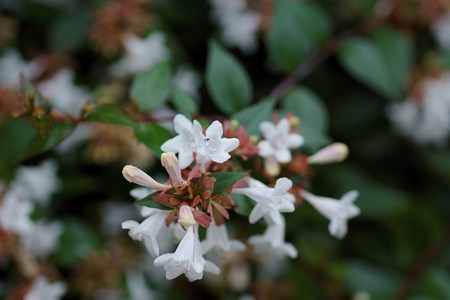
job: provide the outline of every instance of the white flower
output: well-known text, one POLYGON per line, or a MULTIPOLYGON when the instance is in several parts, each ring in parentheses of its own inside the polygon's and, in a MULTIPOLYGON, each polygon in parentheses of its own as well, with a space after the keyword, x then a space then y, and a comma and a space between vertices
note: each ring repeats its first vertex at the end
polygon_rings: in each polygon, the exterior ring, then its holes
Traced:
POLYGON ((201 80, 198 74, 194 70, 186 66, 182 66, 177 69, 173 81, 174 85, 191 96, 198 97, 198 90, 201 84, 201 80))
POLYGON ((156 238, 165 223, 165 220, 171 211, 169 210, 162 210, 153 208, 143 207, 140 214, 144 217, 147 217, 143 222, 139 223, 133 220, 129 220, 122 222, 122 229, 129 229, 129 234, 132 239, 142 241, 143 239, 147 249, 151 255, 155 257, 159 255, 159 246, 156 238))
POLYGON ((450 50, 450 13, 448 13, 439 18, 433 23, 431 28, 434 35, 439 44, 442 48, 446 50, 450 50))
POLYGON ((31 167, 22 167, 18 169, 16 177, 13 183, 14 187, 22 190, 27 193, 29 197, 39 203, 44 204, 48 203, 52 194, 58 189, 60 183, 57 174, 57 169, 58 167, 56 161, 52 160, 46 160, 37 166, 31 167))
POLYGON ((78 87, 74 84, 74 74, 72 70, 66 68, 61 70, 51 78, 45 81, 40 83, 37 87, 41 94, 51 103, 53 107, 57 109, 63 113, 78 116, 87 99, 88 100, 92 98, 86 89, 78 87))
POLYGON ((42 221, 38 221, 33 225, 31 229, 22 234, 20 241, 23 248, 29 253, 36 257, 46 257, 50 253, 57 247, 59 238, 63 230, 62 225, 58 222, 54 222, 46 224, 42 221))
POLYGON ((222 163, 226 161, 231 157, 229 153, 235 149, 239 146, 239 140, 236 138, 222 138, 223 134, 223 128, 222 124, 218 121, 214 121, 206 130, 205 135, 203 135, 201 127, 199 123, 194 123, 194 127, 197 141, 199 142, 199 146, 196 151, 197 153, 197 161, 202 164, 212 161, 219 163, 222 163))
POLYGON ((270 188, 257 180, 251 179, 247 181, 250 187, 246 188, 234 188, 231 193, 240 194, 247 196, 256 202, 256 204, 249 216, 249 222, 253 224, 263 217, 271 224, 282 224, 282 218, 280 212, 293 212, 295 209, 293 202, 295 201, 295 196, 287 192, 292 188, 292 181, 284 177, 277 180, 274 188, 270 188))
POLYGON ((225 224, 217 226, 213 220, 207 229, 206 234, 206 239, 201 242, 203 253, 213 252, 217 253, 221 256, 223 256, 232 250, 241 251, 245 250, 245 245, 241 242, 237 240, 230 240, 228 234, 225 224))
POLYGON ((146 187, 154 189, 163 189, 161 190, 173 188, 172 187, 171 185, 163 184, 160 183, 155 180, 143 171, 136 167, 131 165, 127 165, 123 168, 122 173, 125 179, 130 182, 146 187))
POLYGON ((261 255, 274 255, 280 257, 282 257, 286 255, 292 258, 297 257, 297 251, 293 245, 289 243, 285 243, 285 222, 284 217, 281 216, 281 223, 277 224, 269 225, 263 235, 259 235, 253 236, 249 238, 249 243, 254 246, 254 250, 256 254, 261 255))
POLYGON ((141 272, 132 271, 126 273, 126 278, 128 290, 130 295, 129 300, 151 300, 156 298, 154 294, 145 281, 144 274, 141 272))
POLYGON ((166 278, 169 280, 173 279, 184 273, 187 278, 191 281, 202 279, 203 275, 203 272, 209 272, 215 274, 219 274, 220 270, 216 265, 209 261, 205 260, 202 254, 201 246, 198 235, 198 230, 194 230, 194 225, 187 227, 187 231, 174 253, 163 254, 154 260, 154 265, 159 266, 164 266, 166 273, 166 278))
POLYGON ((6 87, 15 88, 19 86, 20 82, 20 75, 22 74, 26 79, 30 80, 34 79, 41 74, 43 70, 43 66, 41 62, 37 61, 25 62, 21 57, 18 51, 14 49, 6 50, 0 59, 0 83, 6 87))
POLYGON ((348 148, 345 144, 341 143, 334 143, 323 148, 314 154, 309 156, 307 160, 309 164, 323 164, 343 161, 348 155, 348 148))
POLYGON ((0 207, 0 224, 5 230, 13 232, 20 234, 25 233, 31 229, 33 225, 32 221, 30 217, 33 207, 32 203, 27 196, 28 196, 22 189, 13 188, 8 191, 4 197, 2 205, 0 207))
POLYGON ((266 158, 266 170, 270 175, 274 176, 278 175, 279 171, 278 163, 288 163, 293 159, 289 149, 299 148, 303 144, 304 140, 302 136, 296 133, 290 133, 290 125, 288 119, 282 118, 276 125, 270 122, 265 121, 260 124, 260 130, 266 140, 263 140, 258 143, 259 151, 259 155, 266 158))
POLYGON ((146 70, 169 57, 170 55, 169 51, 165 45, 164 34, 157 32, 155 32, 142 39, 134 35, 129 35, 124 38, 125 56, 112 67, 112 71, 113 75, 121 77, 121 76, 134 75, 146 70))
MULTIPOLYGON (((175 116, 173 123, 175 131, 178 135, 173 138, 168 140, 161 146, 161 150, 165 152, 172 152, 180 154, 178 157, 181 169, 184 169, 192 163, 194 159, 193 152, 196 151, 198 143, 196 137, 194 130, 194 126, 192 122, 187 119, 184 115, 180 114, 175 116)), ((194 124, 198 123, 195 119, 194 124)), ((201 128, 200 124, 196 125, 201 128)))
POLYGON ((34 282, 30 290, 23 299, 26 300, 60 300, 66 291, 66 286, 63 282, 59 282, 49 283, 47 277, 39 276, 34 282))
POLYGON ((353 203, 359 194, 357 191, 350 191, 343 195, 340 200, 337 200, 332 198, 317 196, 303 190, 300 195, 313 206, 313 207, 330 220, 329 229, 330 234, 338 238, 343 238, 347 232, 347 220, 360 214, 360 209, 356 206, 353 203))
POLYGON ((234 14, 222 18, 221 24, 222 26, 222 38, 225 44, 232 47, 236 47, 246 54, 250 54, 254 52, 257 48, 257 32, 259 27, 260 21, 258 14, 251 12, 244 12, 240 13, 234 14))
POLYGON ((446 144, 450 131, 450 73, 446 72, 438 78, 431 78, 424 80, 420 83, 420 87, 422 94, 420 98, 409 98, 405 101, 399 104, 393 104, 388 107, 388 116, 397 131, 409 137, 418 144, 422 145, 431 144, 442 146, 446 144))

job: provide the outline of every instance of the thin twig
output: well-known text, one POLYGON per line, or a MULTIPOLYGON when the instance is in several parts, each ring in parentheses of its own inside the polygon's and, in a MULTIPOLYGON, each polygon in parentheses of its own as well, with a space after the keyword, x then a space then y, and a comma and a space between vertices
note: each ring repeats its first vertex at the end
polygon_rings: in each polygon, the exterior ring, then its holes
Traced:
POLYGON ((396 293, 393 299, 398 300, 402 300, 406 299, 409 293, 415 284, 421 277, 434 260, 443 250, 447 248, 450 243, 450 223, 442 234, 441 238, 431 245, 420 258, 405 279, 396 293))

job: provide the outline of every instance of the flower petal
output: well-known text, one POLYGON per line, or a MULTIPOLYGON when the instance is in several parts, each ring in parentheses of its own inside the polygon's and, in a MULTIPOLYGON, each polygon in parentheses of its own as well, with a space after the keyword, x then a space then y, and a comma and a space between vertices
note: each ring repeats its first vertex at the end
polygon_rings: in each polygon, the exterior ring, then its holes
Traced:
POLYGON ((272 146, 268 141, 264 140, 258 143, 258 147, 259 149, 258 154, 263 157, 267 157, 272 155, 274 154, 274 150, 272 146))
POLYGON ((292 160, 292 156, 290 151, 286 148, 279 148, 274 154, 277 161, 281 163, 287 163, 291 161, 292 160))
POLYGON ((287 147, 291 149, 300 147, 304 142, 304 138, 300 135, 296 133, 291 133, 293 134, 289 134, 287 140, 287 147))
POLYGON ((240 144, 239 139, 235 138, 222 138, 221 140, 221 144, 223 151, 228 152, 230 152, 236 149, 239 145, 240 144))
POLYGON ((187 133, 188 132, 192 132, 193 130, 193 125, 191 121, 187 119, 184 115, 180 114, 177 114, 174 119, 173 121, 174 123, 174 128, 175 132, 181 135, 183 135, 187 133))
POLYGON ((182 141, 183 139, 181 135, 179 135, 172 138, 163 143, 160 148, 164 152, 171 152, 178 153, 183 148, 182 145, 182 141))
POLYGON ((218 121, 215 121, 207 128, 206 133, 206 137, 217 137, 221 138, 223 134, 223 128, 222 124, 218 121))

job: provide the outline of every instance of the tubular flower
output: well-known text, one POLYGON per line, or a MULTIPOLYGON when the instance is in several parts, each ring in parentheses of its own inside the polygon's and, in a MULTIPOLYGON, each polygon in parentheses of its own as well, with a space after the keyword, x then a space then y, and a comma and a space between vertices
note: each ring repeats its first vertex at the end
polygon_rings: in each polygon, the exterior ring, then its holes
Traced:
POLYGON ((206 130, 205 135, 203 135, 201 126, 198 122, 194 124, 195 133, 198 141, 199 141, 199 146, 196 151, 197 153, 197 159, 199 163, 204 164, 210 161, 213 161, 218 163, 222 163, 226 161, 231 157, 228 152, 235 150, 239 145, 239 140, 236 138, 222 138, 223 134, 223 128, 222 124, 218 121, 214 121, 206 130))
POLYGON ((309 164, 322 164, 338 162, 343 161, 347 157, 349 152, 348 148, 345 144, 341 143, 334 143, 330 145, 323 148, 311 156, 309 156, 307 160, 309 164))
POLYGON ((360 214, 360 209, 353 204, 359 194, 357 191, 350 191, 343 195, 340 200, 324 197, 314 195, 304 190, 299 194, 323 215, 330 220, 329 229, 330 234, 338 238, 343 238, 347 232, 347 220, 360 214))
POLYGON ((292 188, 292 181, 284 177, 277 180, 274 188, 270 188, 255 179, 248 180, 249 187, 245 188, 234 188, 231 193, 240 194, 247 196, 256 202, 256 204, 249 216, 249 222, 253 224, 263 217, 267 220, 269 224, 282 224, 281 212, 293 212, 295 209, 294 204, 295 196, 287 192, 292 188))
POLYGON ((260 130, 266 140, 261 141, 258 143, 259 151, 259 155, 265 158, 266 170, 270 175, 275 176, 279 174, 279 168, 278 163, 287 163, 292 160, 292 156, 290 149, 298 148, 305 142, 302 136, 296 133, 290 133, 290 125, 288 119, 282 118, 276 125, 270 122, 262 122, 260 125, 260 130))
POLYGON ((187 227, 187 231, 174 253, 169 253, 161 255, 154 260, 154 265, 159 266, 164 266, 166 273, 166 278, 169 280, 173 279, 184 273, 189 280, 189 281, 201 280, 203 276, 203 272, 209 272, 215 274, 219 274, 220 270, 216 265, 209 261, 205 260, 202 254, 201 246, 197 230, 194 230, 194 225, 187 227))
POLYGON ((206 233, 206 240, 201 242, 203 253, 205 254, 209 252, 216 252, 221 255, 226 254, 232 250, 242 251, 245 250, 245 246, 242 242, 235 240, 230 240, 228 234, 225 223, 221 225, 217 226, 213 220, 209 226, 206 233))
POLYGON ((144 217, 147 217, 143 222, 139 223, 133 220, 129 220, 122 222, 122 229, 129 229, 129 234, 132 239, 141 241, 144 240, 145 245, 149 253, 154 257, 159 256, 159 246, 157 242, 156 237, 162 228, 166 218, 168 217, 171 211, 169 210, 162 210, 153 208, 143 207, 140 214, 144 217))
POLYGON ((193 152, 195 152, 197 148, 198 142, 196 139, 196 136, 194 132, 194 124, 199 124, 196 126, 201 126, 196 120, 192 123, 183 115, 179 114, 174 117, 174 130, 178 135, 173 138, 168 140, 161 146, 161 150, 165 152, 173 152, 179 154, 179 160, 180 168, 183 169, 187 167, 192 163, 194 159, 193 152))
POLYGON ((262 235, 256 235, 249 238, 249 244, 253 245, 255 253, 259 255, 272 255, 281 256, 281 257, 286 255, 292 258, 297 257, 297 251, 291 243, 285 243, 285 222, 284 217, 281 216, 281 223, 277 224, 269 225, 264 234, 262 235))

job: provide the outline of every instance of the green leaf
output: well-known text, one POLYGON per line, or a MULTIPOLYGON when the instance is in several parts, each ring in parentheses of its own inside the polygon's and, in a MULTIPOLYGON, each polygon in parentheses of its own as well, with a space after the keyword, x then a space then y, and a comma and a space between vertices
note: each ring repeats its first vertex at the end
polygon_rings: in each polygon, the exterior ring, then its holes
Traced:
POLYGON ((247 197, 243 195, 237 194, 233 194, 231 195, 237 207, 237 210, 239 214, 245 216, 249 216, 254 206, 252 200, 247 197))
POLYGON ((326 133, 328 129, 328 114, 325 106, 319 97, 310 90, 304 87, 297 87, 290 91, 283 99, 281 105, 284 111, 293 113, 300 118, 300 123, 298 127, 299 132, 305 137, 305 147, 311 150, 316 150, 321 147, 330 142, 330 140, 326 133))
POLYGON ((95 106, 93 110, 86 113, 84 117, 89 121, 94 121, 113 124, 122 125, 126 126, 133 127, 137 126, 135 122, 123 111, 119 107, 107 104, 102 104, 104 105, 99 105, 95 106))
POLYGON ((396 100, 401 97, 406 85, 413 58, 413 48, 411 42, 403 35, 391 29, 384 28, 376 32, 372 39, 364 38, 354 38, 345 42, 339 53, 339 58, 341 63, 347 70, 351 74, 360 81, 391 100, 396 100))
POLYGON ((60 122, 56 122, 48 133, 46 137, 44 138, 37 136, 27 145, 24 152, 17 153, 14 159, 15 162, 18 162, 49 150, 54 147, 61 142, 71 134, 76 126, 70 123, 60 122))
POLYGON ((252 95, 252 86, 248 75, 239 61, 223 48, 215 42, 210 43, 206 75, 206 84, 211 97, 217 107, 224 112, 228 114, 231 114, 240 110, 250 103, 252 95))
POLYGON ((132 100, 136 101, 138 106, 141 111, 147 111, 165 102, 169 96, 171 85, 171 76, 170 61, 163 61, 150 69, 140 74, 133 80, 130 92, 130 96, 132 100))
POLYGON ((161 155, 162 152, 160 148, 162 144, 166 141, 172 137, 169 131, 163 127, 157 124, 152 123, 150 124, 141 124, 135 128, 135 135, 137 139, 143 143, 149 148, 157 155, 161 155))
POLYGON ((326 40, 331 34, 331 25, 325 13, 317 6, 312 3, 303 2, 291 0, 277 0, 275 4, 275 12, 267 36, 267 44, 270 57, 281 69, 288 72, 292 71, 298 67, 311 53, 318 44, 326 40))
POLYGON ((230 119, 238 120, 245 128, 250 135, 260 136, 259 124, 264 121, 272 121, 272 114, 275 103, 274 99, 268 99, 253 105, 242 110, 237 113, 233 114, 230 119))
POLYGON ((198 109, 197 104, 193 98, 189 95, 183 91, 178 88, 176 88, 173 95, 172 100, 172 102, 176 109, 178 111, 185 115, 190 116, 194 114, 198 113, 198 109))
POLYGON ((219 173, 214 173, 208 176, 216 178, 216 181, 214 185, 214 190, 213 195, 214 195, 226 192, 227 189, 234 184, 240 180, 248 176, 248 174, 247 173, 239 172, 217 172, 219 173))

